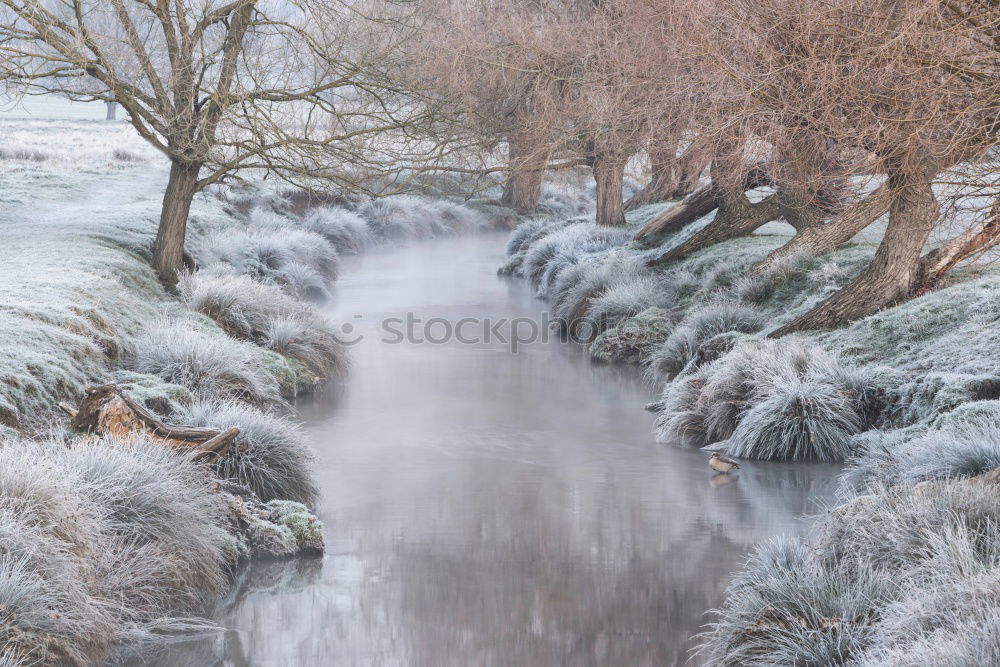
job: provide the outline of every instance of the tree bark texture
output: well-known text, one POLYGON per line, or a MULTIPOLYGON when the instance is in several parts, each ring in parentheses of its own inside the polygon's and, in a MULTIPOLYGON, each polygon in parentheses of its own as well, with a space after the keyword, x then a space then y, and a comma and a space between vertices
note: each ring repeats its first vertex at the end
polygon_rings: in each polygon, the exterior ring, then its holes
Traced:
POLYGON ((530 213, 536 210, 540 201, 546 160, 535 157, 523 141, 512 137, 508 142, 508 148, 510 172, 501 197, 501 203, 505 206, 512 208, 521 213, 530 213))
POLYGON ((765 272, 776 263, 788 257, 801 253, 816 256, 831 251, 844 244, 887 212, 891 203, 891 194, 887 185, 882 185, 854 205, 849 207, 825 224, 809 226, 799 230, 787 243, 773 251, 749 270, 752 275, 759 275, 765 272))
POLYGON ((623 194, 623 185, 625 162, 617 158, 611 158, 599 155, 594 158, 592 166, 594 178, 596 183, 596 221, 598 225, 609 226, 623 226, 625 222, 623 194))
POLYGON ((162 283, 170 287, 177 283, 178 275, 184 268, 184 248, 187 223, 193 198, 198 188, 198 175, 201 165, 173 161, 167 186, 163 201, 159 226, 154 248, 153 266, 162 283))

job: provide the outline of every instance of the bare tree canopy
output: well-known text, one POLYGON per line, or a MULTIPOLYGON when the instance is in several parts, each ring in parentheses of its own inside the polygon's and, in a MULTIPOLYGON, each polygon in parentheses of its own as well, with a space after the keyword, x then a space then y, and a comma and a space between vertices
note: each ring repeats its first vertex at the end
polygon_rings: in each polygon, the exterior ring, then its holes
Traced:
POLYGON ((244 169, 273 169, 291 178, 319 177, 334 183, 354 183, 365 172, 390 171, 398 161, 395 146, 379 140, 387 131, 403 134, 421 112, 386 76, 406 19, 393 6, 367 17, 362 6, 310 0, 4 0, 0 5, 0 55, 7 59, 28 92, 42 91, 118 103, 141 136, 170 158, 172 166, 153 261, 162 281, 173 283, 182 264, 184 231, 193 194, 244 169))

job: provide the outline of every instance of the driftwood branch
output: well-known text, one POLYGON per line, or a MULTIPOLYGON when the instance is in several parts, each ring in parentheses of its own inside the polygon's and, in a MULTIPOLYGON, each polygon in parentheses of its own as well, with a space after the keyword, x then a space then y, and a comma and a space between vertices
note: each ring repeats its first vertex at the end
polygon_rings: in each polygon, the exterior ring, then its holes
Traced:
POLYGON ((87 387, 78 409, 73 412, 71 406, 61 406, 71 417, 71 427, 96 434, 123 437, 146 436, 163 445, 188 451, 195 461, 214 462, 226 454, 240 431, 235 427, 224 430, 166 423, 124 393, 116 384, 103 384, 87 387))

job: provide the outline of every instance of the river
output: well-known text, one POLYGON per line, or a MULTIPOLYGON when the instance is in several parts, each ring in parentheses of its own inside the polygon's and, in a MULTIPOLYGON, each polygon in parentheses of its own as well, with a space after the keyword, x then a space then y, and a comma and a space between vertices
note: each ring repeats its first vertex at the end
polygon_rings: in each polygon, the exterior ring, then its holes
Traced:
POLYGON ((725 587, 756 540, 807 529, 802 515, 818 511, 834 491, 836 466, 746 463, 736 475, 714 476, 702 451, 654 442, 651 416, 642 407, 654 397, 634 368, 590 364, 581 347, 552 338, 522 345, 515 353, 497 335, 482 341, 482 319, 504 334, 503 318, 540 319, 545 308, 524 281, 497 278, 506 236, 487 234, 373 251, 346 263, 331 309, 332 316, 351 325, 353 370, 343 385, 299 406, 318 454, 316 474, 324 494, 318 512, 326 527, 327 554, 321 559, 255 564, 239 572, 234 591, 218 604, 213 619, 227 630, 217 635, 177 644, 146 664, 254 666, 401 665, 612 665, 616 666, 700 664, 688 654, 708 618, 705 610, 721 604, 725 587), (438 343, 394 339, 408 313, 421 320, 413 329, 420 339, 429 318, 441 318, 426 331, 436 340, 445 337, 447 325, 469 317, 462 339, 438 343))

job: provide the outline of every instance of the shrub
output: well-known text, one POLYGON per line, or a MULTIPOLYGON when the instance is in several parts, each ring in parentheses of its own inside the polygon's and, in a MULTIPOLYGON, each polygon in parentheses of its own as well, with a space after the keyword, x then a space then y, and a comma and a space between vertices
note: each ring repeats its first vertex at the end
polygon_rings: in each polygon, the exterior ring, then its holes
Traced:
POLYGON ((155 375, 168 382, 186 387, 194 393, 204 396, 232 397, 260 404, 264 404, 280 400, 278 385, 273 376, 263 368, 260 355, 252 345, 233 340, 222 334, 215 335, 186 326, 180 322, 164 319, 143 330, 135 339, 136 354, 128 362, 129 369, 139 373, 155 375))
POLYGON ((211 401, 194 404, 184 415, 185 421, 197 426, 220 428, 238 427, 240 432, 229 455, 220 460, 216 467, 221 478, 234 480, 254 491, 263 500, 290 500, 313 506, 319 492, 312 479, 313 456, 298 427, 286 419, 270 415, 239 403, 211 401))
POLYGON ((719 334, 732 331, 747 333, 753 333, 762 329, 766 321, 764 315, 755 308, 733 302, 719 302, 694 311, 687 315, 674 330, 665 342, 650 358, 646 367, 646 375, 652 381, 657 383, 670 380, 677 376, 694 357, 699 346, 709 339, 719 334))

